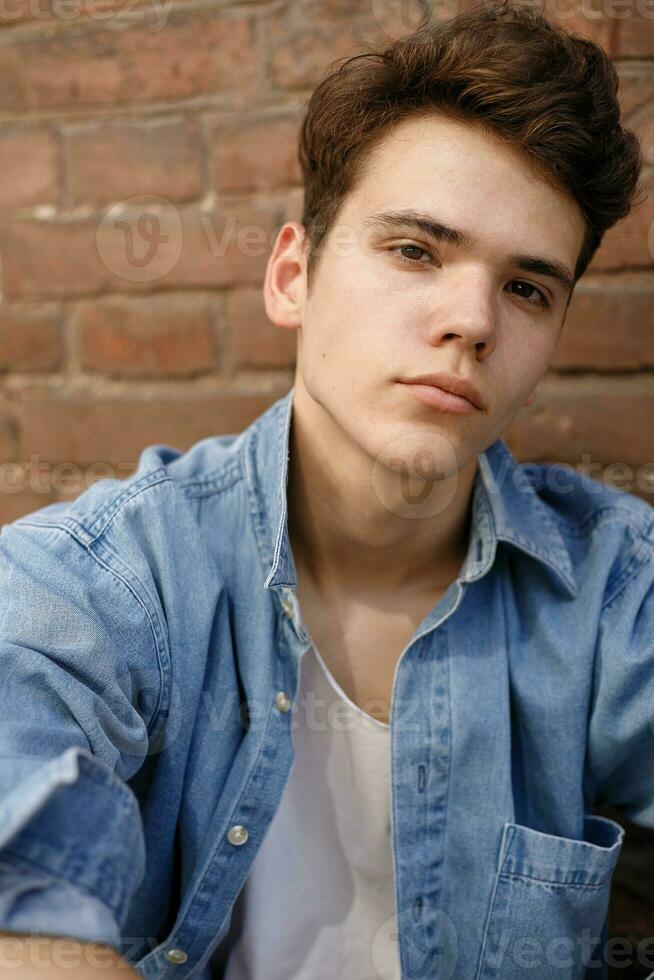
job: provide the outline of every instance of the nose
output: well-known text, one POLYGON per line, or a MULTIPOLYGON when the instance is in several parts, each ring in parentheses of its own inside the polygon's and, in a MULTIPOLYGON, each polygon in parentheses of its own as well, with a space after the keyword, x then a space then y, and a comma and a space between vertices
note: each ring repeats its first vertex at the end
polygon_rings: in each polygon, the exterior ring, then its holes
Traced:
POLYGON ((428 341, 432 346, 439 347, 450 345, 473 348, 478 359, 484 359, 492 353, 497 341, 497 316, 493 301, 492 284, 489 278, 480 272, 476 274, 469 272, 448 278, 447 282, 441 281, 437 295, 434 299, 430 325, 428 331, 428 341))

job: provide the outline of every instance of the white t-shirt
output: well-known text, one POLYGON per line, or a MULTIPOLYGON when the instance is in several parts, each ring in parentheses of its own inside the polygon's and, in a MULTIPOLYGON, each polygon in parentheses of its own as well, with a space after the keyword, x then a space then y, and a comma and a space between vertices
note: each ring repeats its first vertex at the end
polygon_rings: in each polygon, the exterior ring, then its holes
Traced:
POLYGON ((297 698, 291 720, 295 758, 280 804, 235 904, 226 943, 229 951, 223 980, 320 980, 337 976, 341 980, 401 980, 397 942, 390 816, 390 727, 353 704, 334 679, 313 645, 302 657, 297 698))

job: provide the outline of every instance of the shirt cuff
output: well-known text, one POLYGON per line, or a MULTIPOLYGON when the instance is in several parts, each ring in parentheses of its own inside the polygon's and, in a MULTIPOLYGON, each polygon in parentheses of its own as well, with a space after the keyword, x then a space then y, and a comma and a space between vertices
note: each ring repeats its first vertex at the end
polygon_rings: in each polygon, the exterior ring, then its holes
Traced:
POLYGON ((14 861, 10 855, 1 855, 0 860, 0 930, 10 932, 34 933, 61 936, 105 944, 118 948, 120 944, 120 932, 118 924, 111 911, 102 901, 78 888, 45 875, 19 861, 14 861))

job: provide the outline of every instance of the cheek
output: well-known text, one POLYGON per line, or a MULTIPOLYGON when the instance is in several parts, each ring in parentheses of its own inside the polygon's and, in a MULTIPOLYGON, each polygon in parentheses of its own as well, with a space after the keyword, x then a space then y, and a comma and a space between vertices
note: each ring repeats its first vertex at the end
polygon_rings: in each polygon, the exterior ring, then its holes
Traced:
POLYGON ((519 387, 521 383, 525 387, 533 386, 543 375, 555 350, 555 338, 544 324, 541 328, 526 325, 525 329, 512 329, 510 324, 508 329, 499 331, 494 354, 504 367, 508 382, 511 388, 519 387))
POLYGON ((486 374, 492 389, 489 393, 492 403, 499 409, 505 408, 509 412, 520 407, 541 376, 533 357, 526 356, 524 349, 513 346, 501 349, 497 345, 486 365, 486 374))

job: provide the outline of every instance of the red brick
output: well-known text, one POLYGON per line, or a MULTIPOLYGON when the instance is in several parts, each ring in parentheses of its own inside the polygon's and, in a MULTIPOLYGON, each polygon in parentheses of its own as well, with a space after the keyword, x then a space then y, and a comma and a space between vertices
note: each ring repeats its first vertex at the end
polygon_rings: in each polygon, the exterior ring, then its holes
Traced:
POLYGON ((654 41, 654 8, 649 0, 582 0, 557 0, 556 3, 538 3, 550 21, 557 23, 567 31, 593 41, 605 49, 611 57, 647 57, 651 55, 654 41))
POLYGON ((19 421, 19 412, 8 395, 2 391, 0 395, 0 463, 16 460, 17 456, 20 426, 19 421))
POLYGON ((287 390, 289 386, 278 385, 267 393, 193 391, 187 388, 176 391, 94 397, 90 394, 26 391, 23 396, 22 458, 26 459, 31 452, 44 461, 67 461, 87 465, 103 461, 125 468, 135 464, 142 449, 151 444, 162 443, 185 449, 206 436, 240 432, 287 390))
MULTIPOLYGON (((644 468, 641 473, 640 481, 636 478, 633 480, 630 492, 644 501, 654 508, 654 480, 646 484, 646 472, 644 468)), ((605 482, 615 486, 619 489, 626 488, 624 482, 615 482, 614 478, 610 476, 610 463, 602 471, 598 478, 605 482)), ((652 913, 650 908, 649 914, 650 922, 652 913)), ((647 935, 651 935, 650 931, 647 935)), ((650 466, 649 470, 653 469, 650 466)))
POLYGON ((247 367, 262 368, 284 367, 293 365, 296 359, 297 331, 293 329, 279 328, 268 319, 266 312, 261 288, 235 290, 228 295, 225 308, 227 345, 227 359, 231 368, 247 367))
POLYGON ((59 202, 57 147, 56 139, 51 132, 3 132, 0 136, 0 172, 2 176, 0 183, 0 207, 7 208, 24 207, 42 203, 55 203, 59 202))
POLYGON ((99 20, 86 20, 74 29, 61 30, 0 48, 0 111, 21 114, 28 111, 120 104, 138 104, 211 94, 228 95, 236 105, 252 97, 262 83, 261 66, 253 47, 253 29, 250 17, 237 10, 221 10, 214 7, 202 11, 181 9, 170 12, 162 30, 153 29, 139 19, 117 29, 108 28, 99 20))
POLYGON ((196 127, 189 122, 158 122, 98 125, 70 130, 67 134, 67 172, 69 193, 72 203, 88 202, 92 203, 116 200, 134 195, 151 194, 161 195, 172 200, 186 200, 203 194, 202 165, 202 152, 196 127))
POLYGON ((633 117, 630 127, 640 136, 642 144, 644 161, 645 165, 650 165, 654 164, 654 102, 650 105, 645 107, 633 117))
POLYGON ((599 370, 623 370, 654 366, 654 278, 645 273, 624 273, 615 277, 602 276, 583 278, 576 287, 568 312, 556 353, 551 363, 554 368, 593 368, 599 370))
POLYGON ((45 493, 33 490, 29 487, 29 476, 24 473, 22 467, 18 464, 0 464, 0 525, 5 525, 44 507, 51 503, 56 502, 56 494, 49 492, 45 493))
MULTIPOLYGON (((609 52, 613 58, 622 57, 651 57, 654 47, 654 7, 650 0, 633 0, 627 5, 623 0, 616 4, 618 11, 628 13, 626 17, 621 14, 620 19, 616 19, 616 25, 614 29, 613 42, 609 52)), ((613 10, 609 4, 608 11, 613 10)))
POLYGON ((214 212, 202 212, 194 208, 179 210, 172 204, 164 201, 161 219, 156 218, 156 237, 148 223, 146 240, 141 233, 141 221, 152 209, 149 203, 122 207, 118 213, 109 207, 95 219, 67 221, 15 221, 3 229, 3 264, 5 292, 11 298, 31 299, 90 296, 111 288, 121 290, 172 286, 217 288, 239 283, 261 283, 277 231, 285 221, 299 219, 299 196, 289 193, 255 205, 228 206, 214 212))
POLYGON ((545 4, 544 9, 549 18, 566 30, 598 43, 612 58, 625 57, 647 57, 651 55, 654 42, 654 8, 649 0, 599 0, 593 3, 589 0, 557 0, 556 4, 545 4))
POLYGON ((57 501, 72 501, 94 483, 106 478, 115 479, 124 479, 133 474, 136 466, 136 460, 131 460, 117 464, 106 461, 100 461, 79 464, 71 461, 47 462, 35 454, 33 458, 40 460, 40 467, 44 475, 42 480, 55 492, 57 501))
POLYGON ((62 366, 64 358, 64 347, 60 313, 40 310, 20 310, 4 306, 0 310, 0 370, 25 371, 54 371, 62 366))
MULTIPOLYGON (((368 19, 370 39, 372 43, 385 46, 416 29, 424 17, 425 7, 423 0, 373 0, 362 7, 368 19)), ((434 20, 450 18, 469 6, 474 6, 477 0, 467 3, 450 0, 439 0, 438 4, 431 4, 431 12, 434 20)))
MULTIPOLYGON (((360 53, 363 38, 351 16, 336 16, 323 5, 315 5, 303 9, 303 17, 298 17, 296 6, 287 5, 269 16, 264 27, 267 44, 271 52, 271 68, 273 84, 280 89, 314 88, 334 61, 340 57, 360 53)), ((369 32, 371 22, 369 16, 366 21, 369 32)))
POLYGON ((133 376, 188 375, 211 370, 215 363, 215 344, 212 324, 206 304, 194 297, 160 295, 143 298, 127 298, 119 297, 79 304, 73 316, 73 326, 79 333, 79 353, 81 367, 93 371, 133 376))
POLYGON ((610 53, 612 47, 616 21, 602 13, 601 2, 610 3, 610 0, 559 0, 555 3, 546 3, 536 5, 542 9, 549 20, 557 24, 567 31, 581 36, 598 44, 610 53))
POLYGON ((182 217, 183 249, 176 266, 160 278, 160 284, 173 286, 217 288, 239 284, 262 284, 277 231, 287 220, 298 220, 300 214, 297 195, 287 194, 254 205, 222 206, 211 213, 183 212, 182 217))
POLYGON ((654 264, 654 174, 643 174, 642 181, 644 190, 639 199, 639 203, 633 206, 630 214, 607 231, 599 248, 588 268, 589 271, 612 270, 634 268, 651 268, 654 264))
POLYGON ((299 121, 297 117, 283 116, 248 119, 240 121, 218 123, 212 131, 215 188, 220 192, 241 192, 258 189, 269 189, 301 183, 301 171, 298 159, 298 139, 299 121))
POLYGON ((654 462, 654 431, 651 421, 654 416, 654 376, 649 373, 635 376, 596 377, 591 376, 547 377, 539 385, 533 405, 522 410, 506 432, 507 440, 520 459, 546 460, 576 464, 582 462, 582 454, 589 454, 593 463, 623 462, 633 467, 654 462))
POLYGON ((3 271, 5 292, 9 297, 34 298, 82 295, 96 292, 107 287, 112 277, 100 258, 96 245, 96 222, 86 220, 69 222, 21 221, 7 225, 3 232, 3 271))
POLYGON ((624 118, 628 121, 632 113, 647 102, 654 100, 654 64, 634 64, 627 61, 616 64, 620 81, 619 90, 619 99, 624 118))
MULTIPOLYGON (((65 27, 69 25, 76 27, 89 23, 99 25, 102 21, 106 25, 110 11, 117 20, 121 11, 138 12, 155 28, 159 21, 150 0, 136 0, 126 5, 124 0, 5 0, 0 13, 0 30, 18 24, 44 25, 65 27)), ((192 0, 175 0, 175 9, 179 8, 183 2, 192 2, 192 0)))

